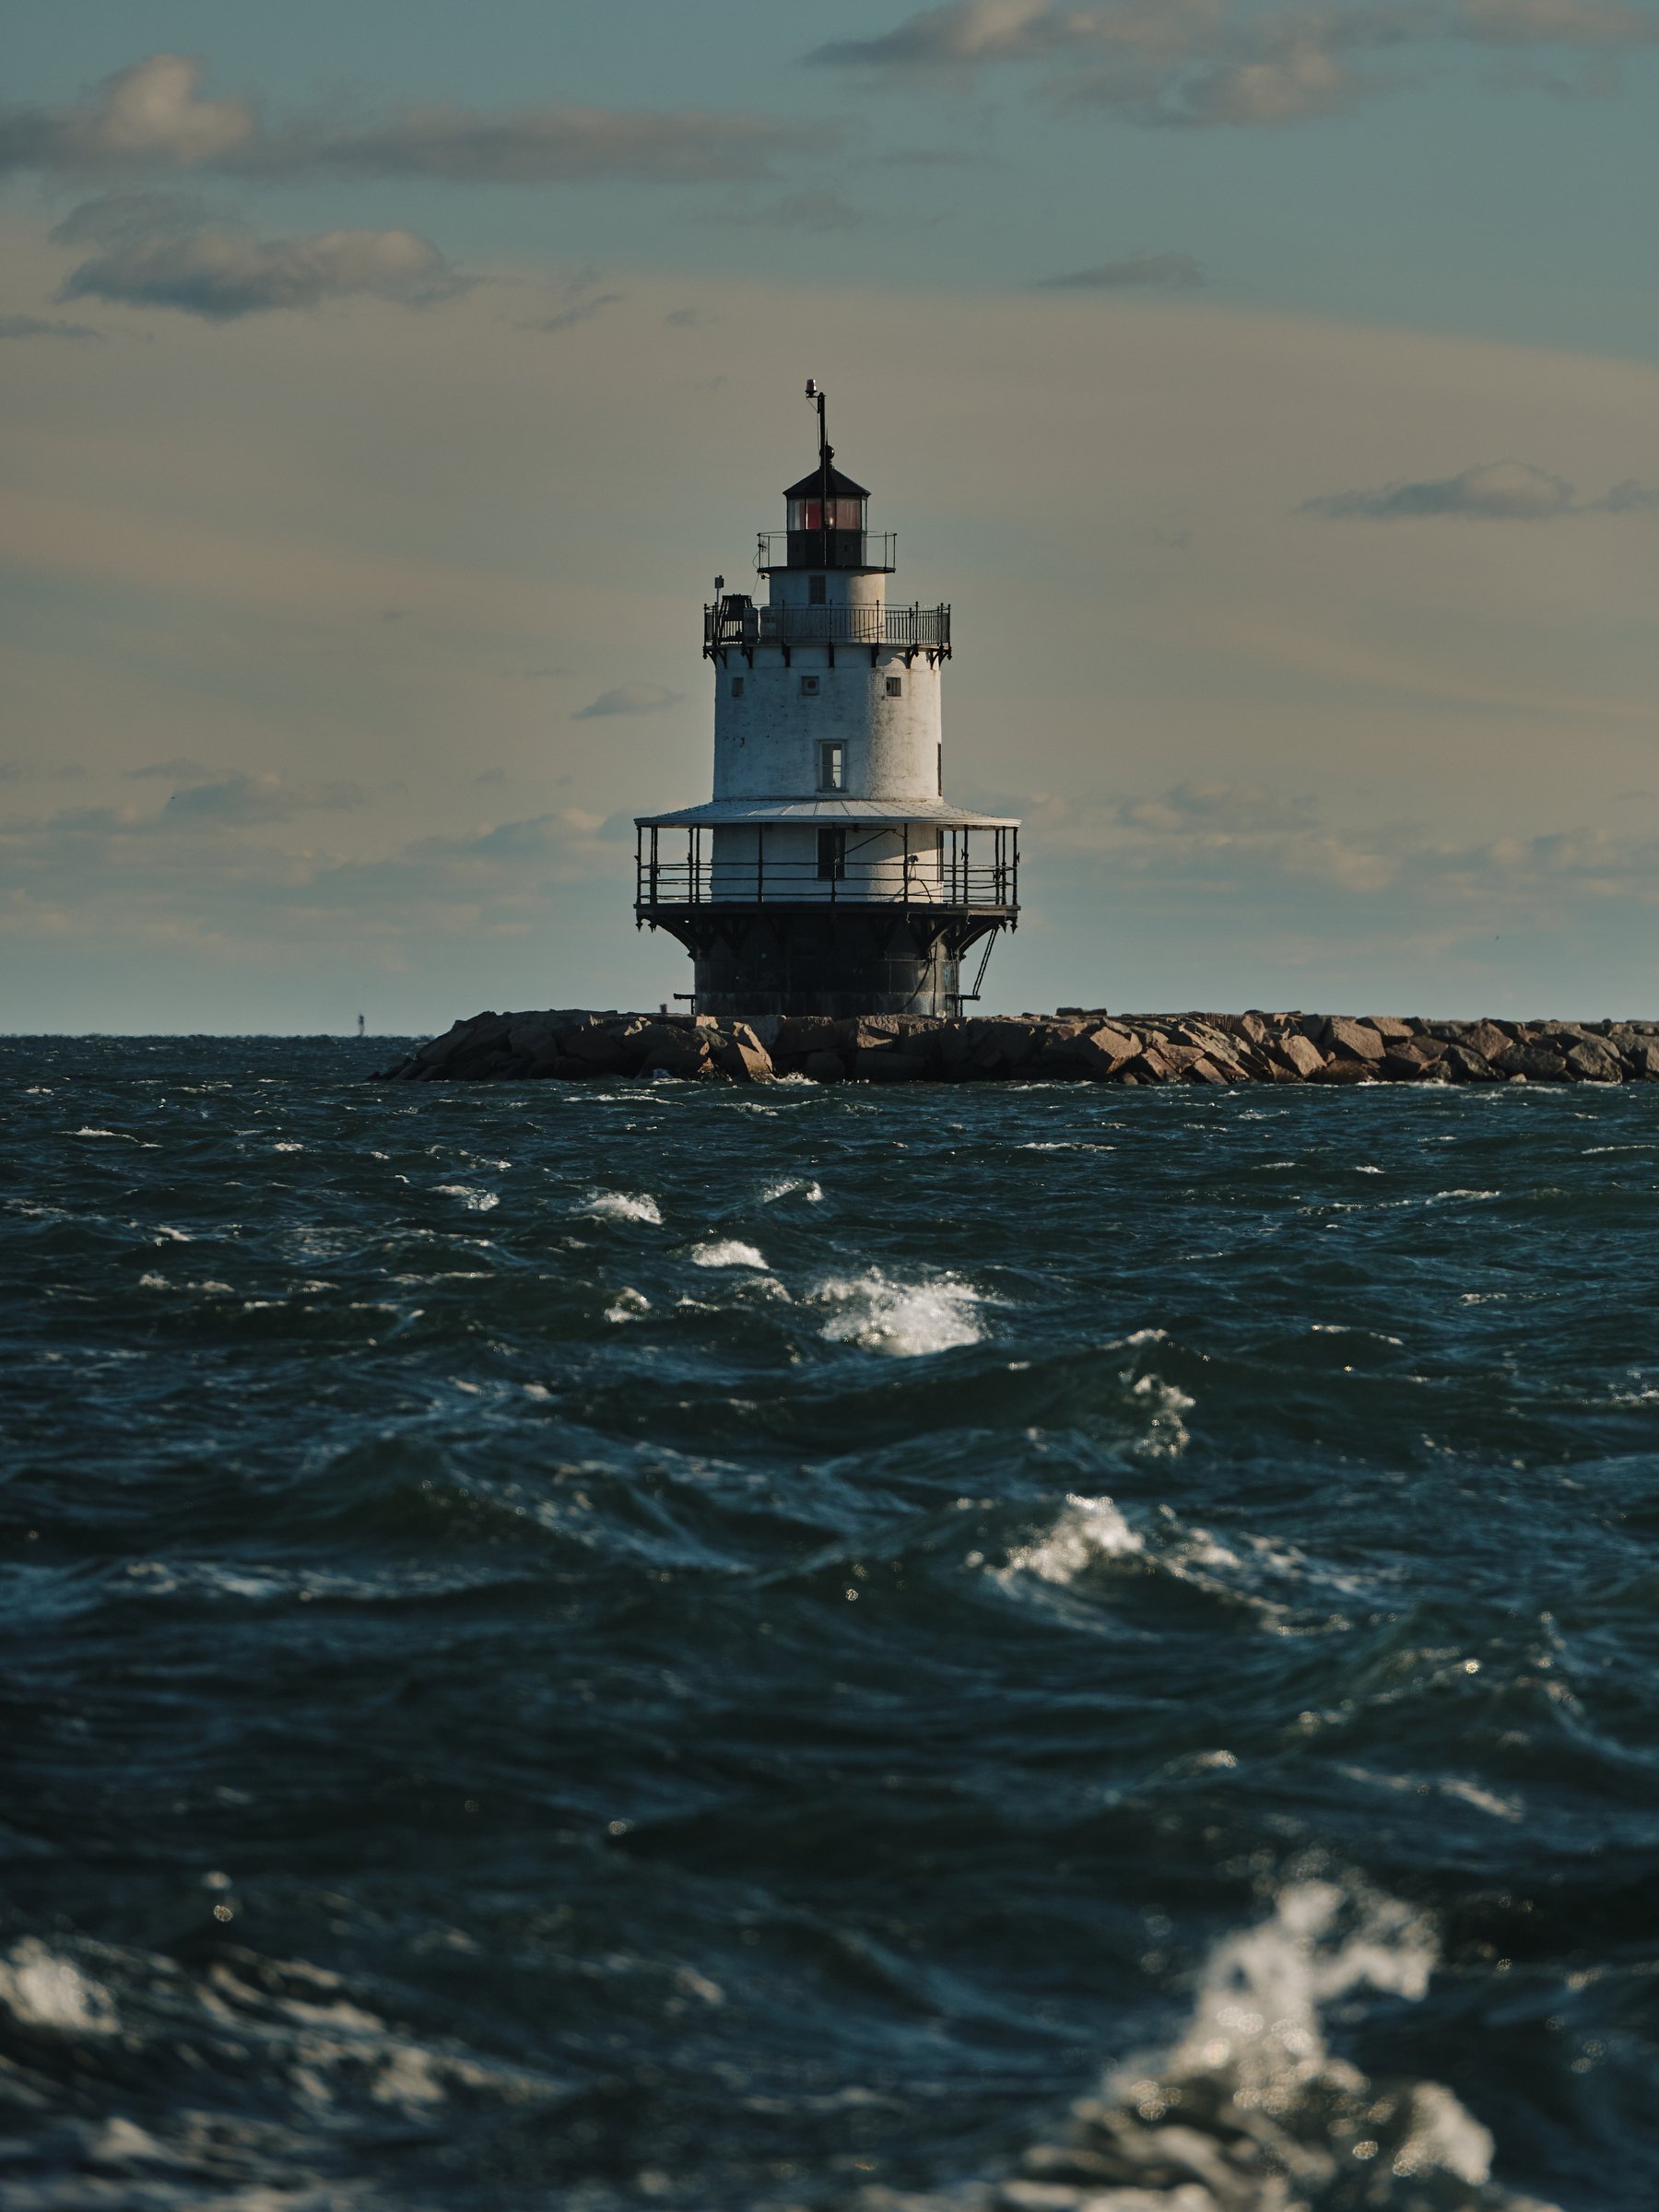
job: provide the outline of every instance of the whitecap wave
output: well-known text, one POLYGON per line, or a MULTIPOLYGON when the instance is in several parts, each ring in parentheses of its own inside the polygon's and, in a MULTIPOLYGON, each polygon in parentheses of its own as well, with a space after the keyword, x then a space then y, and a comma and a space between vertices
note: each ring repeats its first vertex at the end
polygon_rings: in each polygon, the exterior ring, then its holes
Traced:
POLYGON ((0 2006, 22 2026, 100 2034, 115 2033, 120 2024, 108 1991, 83 1972, 71 1959, 59 1956, 36 1937, 24 1937, 0 1961, 0 2006))
POLYGON ((435 1185, 436 1194, 451 1196, 459 1199, 468 1211, 484 1212, 496 1208, 500 1204, 497 1194, 477 1187, 462 1184, 435 1185))
POLYGON ((1145 1551, 1142 1538, 1134 1531, 1111 1498, 1067 1494, 1064 1514, 1044 1535, 1009 1551, 1001 1576, 1023 1572, 1057 1584, 1067 1584, 1099 1559, 1137 1555, 1145 1551))
MULTIPOLYGON (((1311 1878, 1282 1888, 1270 1919, 1224 1937, 1206 1964, 1190 2019, 1174 2044, 1111 2071, 1097 2095, 1078 2102, 1065 2140, 1037 2145, 1024 2156, 1021 2177, 1004 2182, 986 2201, 1010 2207, 1072 2207, 1074 2212, 1292 2212, 1292 2206, 1363 2205, 1379 2212, 1558 2212, 1490 2181, 1494 2138, 1446 2086, 1427 2079, 1373 2079, 1327 2048, 1325 2009, 1365 1987, 1415 2002, 1425 1995, 1438 1954, 1427 1917, 1396 1900, 1311 1878)), ((959 2194, 904 2200, 913 2212, 943 2212, 966 2201, 959 2194)))
POLYGON ((830 1341, 854 1343, 865 1348, 898 1357, 919 1356, 979 1342, 986 1332, 978 1312, 985 1300, 971 1286, 949 1277, 904 1284, 874 1268, 857 1277, 827 1278, 813 1290, 813 1301, 835 1308, 820 1332, 830 1341))
POLYGON ((765 1269, 768 1265, 762 1253, 754 1245, 735 1240, 709 1241, 695 1248, 690 1255, 693 1264, 705 1268, 744 1268, 765 1269))
POLYGON ((790 1176, 779 1178, 766 1184, 759 1193, 761 1203, 771 1204, 791 1196, 798 1196, 806 1203, 821 1203, 825 1194, 818 1181, 790 1176))
POLYGON ((630 1194, 608 1191, 597 1191, 578 1210, 581 1214, 596 1218, 628 1220, 660 1226, 664 1216, 655 1199, 649 1194, 630 1194))

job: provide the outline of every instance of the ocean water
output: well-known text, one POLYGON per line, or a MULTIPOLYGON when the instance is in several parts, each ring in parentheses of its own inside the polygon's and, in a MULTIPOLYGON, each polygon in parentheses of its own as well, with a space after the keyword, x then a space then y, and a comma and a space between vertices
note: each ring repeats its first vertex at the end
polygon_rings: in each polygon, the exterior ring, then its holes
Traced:
POLYGON ((1007 2206, 1027 2212, 1651 2210, 1659 2187, 1659 1093, 1650 1088, 1243 1089, 364 1087, 385 1042, 9 1040, 3 1051, 5 1483, 0 1488, 0 2197, 11 2212, 396 2212, 1007 2206))

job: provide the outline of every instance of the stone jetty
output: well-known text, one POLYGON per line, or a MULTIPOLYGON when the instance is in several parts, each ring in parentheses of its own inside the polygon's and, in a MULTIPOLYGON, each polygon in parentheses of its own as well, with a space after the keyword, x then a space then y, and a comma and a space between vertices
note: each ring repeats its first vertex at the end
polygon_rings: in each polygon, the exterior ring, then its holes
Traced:
POLYGON ((1659 1022, 1485 1019, 1459 1021, 1282 1012, 1135 1014, 1064 1007, 1055 1014, 947 1018, 890 1014, 843 1019, 812 1016, 761 1017, 747 1021, 704 1016, 561 1010, 476 1014, 373 1078, 378 1081, 445 1082, 677 1078, 707 1082, 755 1083, 798 1076, 818 1082, 1092 1081, 1124 1085, 1286 1083, 1616 1083, 1659 1080, 1659 1022))

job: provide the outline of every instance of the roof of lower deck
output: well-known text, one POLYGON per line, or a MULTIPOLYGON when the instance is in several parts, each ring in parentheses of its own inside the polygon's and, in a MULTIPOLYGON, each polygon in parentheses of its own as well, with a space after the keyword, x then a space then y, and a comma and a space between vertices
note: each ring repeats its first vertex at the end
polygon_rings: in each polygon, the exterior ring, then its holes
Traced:
POLYGON ((732 826, 747 824, 796 823, 814 826, 904 824, 968 829, 1018 829, 1017 818, 997 817, 951 806, 942 799, 898 804, 858 798, 822 797, 809 800, 769 799, 721 799, 667 813, 634 818, 639 828, 732 826))

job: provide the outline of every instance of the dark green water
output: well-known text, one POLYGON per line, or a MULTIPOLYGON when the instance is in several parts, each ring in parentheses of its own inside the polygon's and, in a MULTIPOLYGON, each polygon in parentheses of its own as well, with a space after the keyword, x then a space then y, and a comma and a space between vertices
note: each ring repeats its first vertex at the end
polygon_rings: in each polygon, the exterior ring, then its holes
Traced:
POLYGON ((873 2206, 902 2202, 1211 2212, 1515 2206, 1643 2212, 1659 2203, 1659 1093, 1646 1088, 1131 1092, 1081 1088, 362 1088, 385 1043, 10 1041, 4 1047, 5 1602, 0 1613, 0 2200, 21 2210, 873 2206), (1088 2190, 1042 2171, 1083 2097, 1121 2169, 1088 2190))

